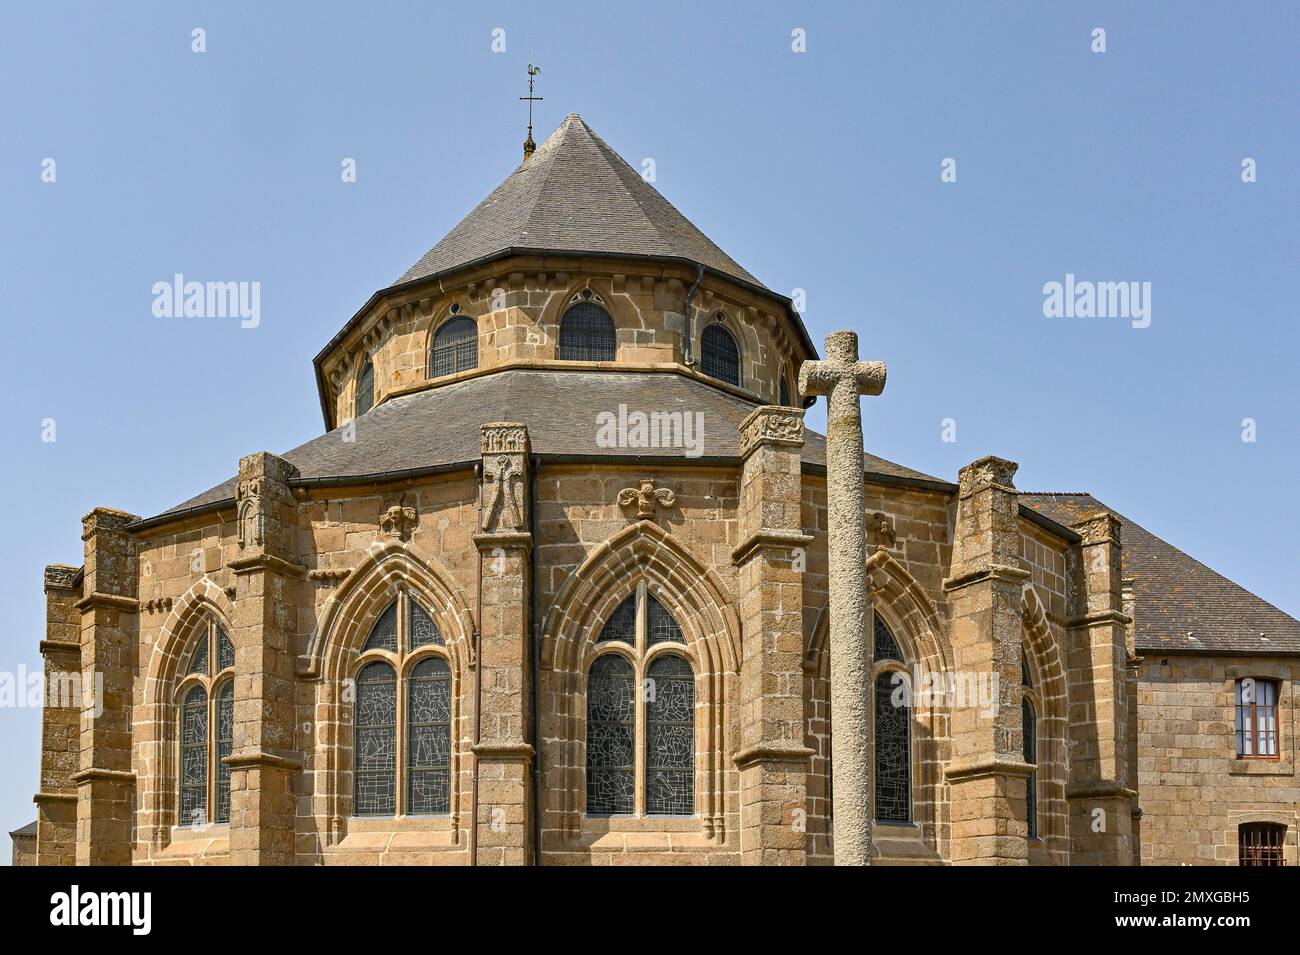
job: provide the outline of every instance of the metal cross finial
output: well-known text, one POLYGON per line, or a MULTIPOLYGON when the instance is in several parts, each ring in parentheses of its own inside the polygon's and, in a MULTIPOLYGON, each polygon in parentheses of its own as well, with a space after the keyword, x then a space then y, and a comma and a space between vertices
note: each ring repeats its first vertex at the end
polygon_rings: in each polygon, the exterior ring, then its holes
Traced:
POLYGON ((535 77, 541 73, 540 68, 532 63, 530 54, 530 62, 527 68, 529 79, 529 95, 518 99, 528 102, 529 116, 528 132, 524 147, 524 159, 526 160, 534 153, 536 146, 533 137, 532 104, 536 101, 542 101, 544 97, 533 96, 535 77))

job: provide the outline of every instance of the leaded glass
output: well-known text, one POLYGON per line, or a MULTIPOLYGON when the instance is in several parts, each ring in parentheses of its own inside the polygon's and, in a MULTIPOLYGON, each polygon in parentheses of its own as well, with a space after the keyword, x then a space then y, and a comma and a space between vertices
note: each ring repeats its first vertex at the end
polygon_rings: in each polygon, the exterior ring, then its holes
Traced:
POLYGON ((206 693, 203 687, 196 685, 188 690, 183 700, 181 720, 180 825, 201 825, 207 822, 208 740, 208 710, 206 693))
POLYGON ((409 737, 407 748, 407 812, 413 814, 445 814, 450 812, 451 719, 451 671, 442 658, 432 657, 418 662, 408 679, 407 724, 409 737))
POLYGON ((648 814, 690 815, 694 813, 694 774, 695 688, 693 671, 688 661, 676 656, 660 656, 648 669, 646 715, 646 810, 648 814))
POLYGON ((882 619, 879 614, 874 614, 874 662, 893 661, 904 662, 896 640, 892 633, 882 619))
POLYGON ((478 364, 477 341, 477 327, 474 321, 466 317, 457 317, 443 324, 435 335, 432 349, 430 377, 438 377, 476 368, 478 364))
POLYGON ((647 595, 647 643, 652 646, 659 643, 670 642, 682 644, 686 642, 681 630, 676 621, 672 616, 653 595, 647 595))
POLYGON ((396 811, 396 728, 397 684, 393 668, 386 663, 376 662, 368 665, 361 670, 356 679, 354 771, 354 814, 359 815, 394 815, 396 811))
POLYGON ((219 652, 219 672, 234 667, 235 663, 235 650, 229 635, 223 627, 217 625, 218 646, 219 652))
MULTIPOLYGON (((1036 748, 1036 714, 1032 703, 1027 697, 1022 700, 1023 755, 1025 763, 1036 765, 1037 761, 1036 748)), ((1026 781, 1026 809, 1028 833, 1028 838, 1037 838, 1038 834, 1036 771, 1030 773, 1026 781)))
POLYGON ((616 609, 605 624, 600 635, 598 642, 619 641, 635 647, 636 639, 635 629, 636 617, 636 597, 634 593, 621 603, 616 609))
POLYGON ((740 382, 740 356, 736 340, 723 324, 716 323, 704 328, 701 339, 701 370, 710 377, 738 386, 740 382))
POLYGON ((232 754, 233 746, 234 703, 234 680, 227 679, 221 686, 216 695, 216 768, 216 809, 214 821, 218 823, 228 823, 230 818, 231 796, 230 769, 223 760, 232 754))
POLYGON ((573 305, 565 313, 560 322, 559 360, 602 361, 614 361, 616 356, 616 338, 613 322, 608 312, 594 302, 584 301, 573 305))
POLYGON ((209 675, 209 648, 208 631, 206 625, 202 628, 200 637, 191 656, 187 674, 200 674, 205 676, 209 675))
POLYGON ((895 695, 896 682, 902 675, 892 671, 879 673, 875 686, 875 812, 877 821, 907 823, 911 821, 911 710, 905 701, 906 694, 895 695))
POLYGON ((418 648, 428 644, 445 645, 444 639, 435 623, 430 615, 418 601, 411 599, 409 603, 410 609, 409 632, 410 636, 410 645, 412 649, 418 648))
POLYGON ((375 378, 373 362, 367 359, 358 378, 356 399, 355 403, 357 416, 363 415, 373 407, 375 396, 375 378))
POLYGON ((632 814, 635 810, 635 716, 634 675, 632 665, 621 656, 612 653, 597 658, 589 672, 587 690, 587 812, 591 814, 632 814))
POLYGON ((381 615, 370 632, 364 647, 366 651, 377 649, 396 653, 398 647, 397 618, 397 603, 393 602, 381 615))

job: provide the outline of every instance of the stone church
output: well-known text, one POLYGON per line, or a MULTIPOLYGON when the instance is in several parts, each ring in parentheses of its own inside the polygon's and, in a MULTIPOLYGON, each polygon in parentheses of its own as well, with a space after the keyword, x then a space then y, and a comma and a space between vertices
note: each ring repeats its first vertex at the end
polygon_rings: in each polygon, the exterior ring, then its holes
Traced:
MULTIPOLYGON (((83 518, 83 559, 44 570, 48 628, 41 647, 49 680, 102 681, 99 705, 46 706, 34 850, 38 864, 823 864, 832 861, 828 687, 826 439, 804 427, 797 369, 818 353, 794 307, 714 245, 574 113, 441 242, 349 318, 314 360, 325 433, 291 452, 248 454, 221 483, 166 512, 144 518, 103 506, 83 518)), ((983 456, 950 480, 863 455, 874 654, 874 853, 877 864, 1297 864, 1296 676, 1300 674, 1300 623, 1084 493, 1029 493, 1015 487, 1015 462, 983 456)))

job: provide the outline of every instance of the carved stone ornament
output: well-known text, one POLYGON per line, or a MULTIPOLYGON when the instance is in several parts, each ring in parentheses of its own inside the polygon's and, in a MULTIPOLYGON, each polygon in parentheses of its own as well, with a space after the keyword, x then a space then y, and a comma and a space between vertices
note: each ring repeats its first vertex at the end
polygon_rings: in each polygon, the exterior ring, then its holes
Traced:
POLYGON ((239 499, 237 524, 238 534, 238 546, 242 548, 263 546, 265 539, 265 517, 260 496, 260 480, 239 482, 237 494, 239 499))
POLYGON ((892 520, 886 515, 880 512, 876 512, 869 516, 867 529, 868 539, 876 544, 877 549, 882 550, 888 549, 895 544, 897 537, 892 520))
POLYGON ((418 521, 417 511, 411 506, 394 505, 388 508, 381 517, 380 521, 381 531, 390 538, 402 541, 408 541, 418 521))
POLYGON ((747 417, 740 427, 741 456, 746 457, 760 444, 776 444, 794 447, 803 446, 804 440, 803 410, 774 406, 765 406, 757 409, 747 417))
POLYGON ((618 495, 618 504, 625 508, 635 505, 638 519, 654 519, 658 507, 671 508, 675 502, 675 493, 669 488, 655 488, 652 479, 642 479, 637 487, 623 488, 618 495))

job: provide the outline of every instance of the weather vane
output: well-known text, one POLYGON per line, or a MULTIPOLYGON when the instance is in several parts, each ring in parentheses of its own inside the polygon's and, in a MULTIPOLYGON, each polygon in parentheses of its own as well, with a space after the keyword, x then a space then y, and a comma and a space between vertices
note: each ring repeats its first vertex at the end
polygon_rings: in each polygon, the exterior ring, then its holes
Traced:
POLYGON ((541 70, 531 62, 532 57, 530 53, 530 62, 527 67, 528 77, 529 95, 518 99, 528 102, 529 116, 528 132, 524 147, 524 159, 527 160, 535 151, 536 145, 533 139, 533 131, 532 110, 533 102, 543 100, 543 97, 534 96, 535 77, 540 74, 541 70))

